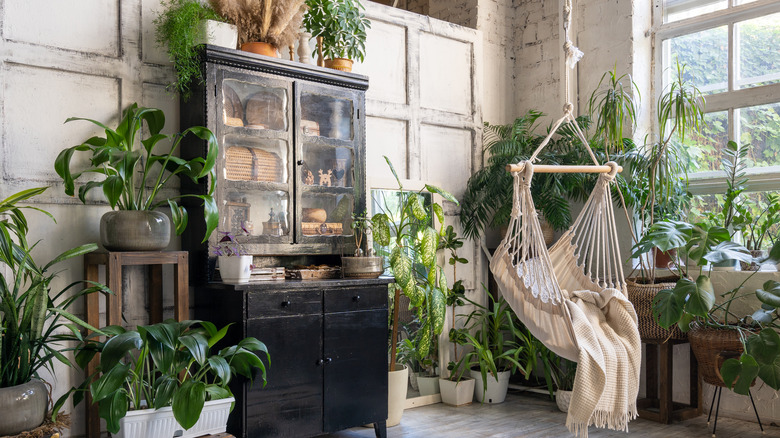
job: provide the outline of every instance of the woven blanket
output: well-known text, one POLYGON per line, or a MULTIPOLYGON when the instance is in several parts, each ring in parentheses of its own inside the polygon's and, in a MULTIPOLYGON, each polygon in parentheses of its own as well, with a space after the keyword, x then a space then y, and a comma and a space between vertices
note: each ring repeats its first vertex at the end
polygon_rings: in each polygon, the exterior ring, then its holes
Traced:
POLYGON ((633 307, 622 292, 616 289, 608 288, 598 292, 583 290, 571 293, 570 299, 565 301, 570 313, 575 338, 579 347, 579 360, 566 425, 570 431, 579 437, 588 437, 588 425, 628 432, 628 422, 637 417, 636 401, 638 393, 641 356, 641 342, 637 327, 637 317, 633 307))

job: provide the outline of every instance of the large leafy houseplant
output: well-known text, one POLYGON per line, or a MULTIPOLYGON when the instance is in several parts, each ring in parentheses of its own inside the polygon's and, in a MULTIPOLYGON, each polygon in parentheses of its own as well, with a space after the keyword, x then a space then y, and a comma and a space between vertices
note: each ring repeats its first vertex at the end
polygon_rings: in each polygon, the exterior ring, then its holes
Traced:
MULTIPOLYGON (((49 213, 34 207, 18 205, 47 190, 45 187, 21 191, 0 201, 0 259, 0 388, 7 388, 25 384, 37 377, 43 368, 52 372, 52 363, 56 360, 68 366, 72 364, 64 354, 65 348, 57 342, 62 338, 61 332, 67 327, 78 327, 97 330, 70 312, 71 306, 87 294, 98 292, 111 293, 106 287, 98 284, 83 288, 83 282, 76 281, 55 292, 51 287, 59 271, 52 270, 59 263, 84 255, 98 248, 96 244, 86 244, 67 250, 44 265, 38 264, 31 253, 37 244, 30 245, 28 239, 29 225, 23 209, 36 210, 50 217, 49 213)), ((43 420, 45 411, 34 414, 39 422, 43 420)), ((34 397, 33 393, 25 397, 34 397)))
POLYGON ((91 137, 81 144, 62 150, 55 160, 55 170, 63 180, 66 194, 73 196, 75 192, 75 181, 84 175, 93 174, 101 175, 103 179, 87 181, 78 188, 78 197, 82 202, 87 203, 86 195, 93 189, 100 188, 112 209, 151 211, 166 205, 170 207, 177 234, 181 234, 188 224, 188 212, 177 200, 188 197, 199 198, 203 203, 206 232, 204 242, 217 226, 218 212, 214 198, 215 166, 217 154, 217 140, 213 133, 205 127, 193 126, 180 133, 170 136, 162 133, 165 123, 165 114, 159 109, 140 107, 135 102, 125 110, 117 127, 113 129, 98 121, 76 117, 68 118, 66 123, 85 119, 105 130, 105 137, 91 137), (196 182, 208 175, 211 184, 206 195, 184 194, 168 197, 162 196, 162 190, 174 176, 187 177, 196 182), (181 159, 176 155, 183 138, 191 133, 207 143, 205 158, 197 157, 190 160, 181 159), (89 153, 90 164, 86 169, 80 169, 71 161, 77 152, 89 153), (147 137, 139 139, 139 132, 145 121, 147 137), (163 146, 163 141, 169 142, 168 146, 159 153, 156 148, 163 146))
POLYGON ((176 81, 171 84, 170 88, 177 90, 184 100, 188 100, 191 94, 190 86, 196 81, 203 82, 198 55, 197 45, 201 43, 206 35, 202 35, 206 28, 200 25, 202 20, 212 20, 222 22, 226 20, 218 14, 210 7, 197 0, 166 0, 164 4, 165 10, 155 19, 156 31, 156 40, 159 47, 164 47, 167 51, 169 58, 173 63, 177 77, 176 81))
MULTIPOLYGON (((422 192, 411 192, 403 190, 403 185, 389 159, 384 157, 398 184, 400 197, 397 211, 386 204, 372 218, 374 243, 389 250, 389 265, 395 277, 395 293, 392 318, 392 340, 397 339, 398 323, 398 305, 401 293, 408 297, 418 319, 421 325, 416 334, 414 341, 418 357, 424 358, 430 355, 436 355, 436 340, 444 326, 446 307, 446 301, 449 291, 443 267, 438 264, 437 253, 440 238, 444 235, 445 230, 442 226, 437 232, 435 220, 440 224, 444 224, 444 211, 438 203, 431 203, 430 208, 433 214, 429 214, 425 207, 422 192)), ((441 195, 448 201, 458 204, 457 200, 449 193, 435 186, 426 185, 424 190, 441 195)), ((396 359, 396 343, 391 341, 390 371, 394 371, 396 359)))
POLYGON ((315 37, 322 37, 322 48, 324 55, 330 59, 344 58, 362 62, 365 57, 365 44, 367 36, 366 29, 370 27, 370 22, 362 11, 364 7, 359 0, 307 0, 306 3, 309 8, 303 19, 303 27, 315 37))
POLYGON ((210 350, 227 334, 229 325, 219 329, 210 322, 193 320, 180 322, 170 320, 163 323, 139 327, 135 330, 126 330, 119 326, 104 327, 102 332, 110 336, 104 343, 95 333, 83 338, 78 331, 72 332, 80 344, 75 348, 77 362, 84 368, 99 351, 101 360, 93 376, 89 376, 78 388, 73 388, 55 403, 54 416, 72 393, 74 405, 79 403, 87 392, 91 394, 93 402, 100 402, 100 417, 105 419, 110 433, 118 433, 121 420, 129 410, 154 409, 171 406, 175 420, 185 429, 189 429, 198 421, 205 401, 233 397, 228 385, 236 374, 251 379, 258 368, 264 386, 266 382, 266 366, 255 351, 265 353, 269 365, 270 359, 266 346, 255 338, 245 338, 235 345, 224 347, 215 353, 210 350))

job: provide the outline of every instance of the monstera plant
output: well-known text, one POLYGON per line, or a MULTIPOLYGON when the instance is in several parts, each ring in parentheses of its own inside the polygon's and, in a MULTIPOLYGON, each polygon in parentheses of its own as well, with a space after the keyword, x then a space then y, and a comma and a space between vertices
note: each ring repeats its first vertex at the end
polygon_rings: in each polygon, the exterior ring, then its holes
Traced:
MULTIPOLYGON (((401 293, 408 297, 421 325, 414 339, 417 356, 423 358, 436 355, 436 339, 441 332, 445 321, 446 301, 449 291, 443 267, 437 263, 437 252, 440 239, 445 236, 444 215, 441 205, 433 202, 429 205, 431 214, 426 207, 423 192, 435 193, 456 204, 459 203, 452 195, 437 187, 426 185, 424 189, 417 192, 404 191, 403 186, 391 162, 385 158, 399 186, 400 199, 395 210, 386 202, 381 211, 372 216, 374 243, 389 250, 389 263, 395 278, 395 294, 393 318, 393 340, 397 337, 397 321, 399 297, 401 293)), ((395 364, 395 347, 393 344, 390 363, 392 372, 395 364)))

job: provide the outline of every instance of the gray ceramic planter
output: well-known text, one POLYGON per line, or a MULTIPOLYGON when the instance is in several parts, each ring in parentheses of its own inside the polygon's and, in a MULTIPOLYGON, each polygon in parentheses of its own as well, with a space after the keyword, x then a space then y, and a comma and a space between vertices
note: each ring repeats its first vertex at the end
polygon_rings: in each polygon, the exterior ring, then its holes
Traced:
POLYGON ((171 237, 171 226, 170 221, 166 215, 158 211, 119 210, 106 213, 101 219, 100 226, 100 236, 101 244, 107 249, 113 251, 158 251, 167 247, 171 237))
POLYGON ((378 278, 383 272, 382 257, 370 257, 366 256, 360 257, 356 257, 342 256, 342 271, 345 277, 356 278, 378 278))
POLYGON ((0 430, 0 436, 15 435, 21 432, 31 430, 43 424, 48 402, 48 393, 45 385, 41 380, 34 379, 29 382, 21 385, 5 388, 0 388, 0 430))

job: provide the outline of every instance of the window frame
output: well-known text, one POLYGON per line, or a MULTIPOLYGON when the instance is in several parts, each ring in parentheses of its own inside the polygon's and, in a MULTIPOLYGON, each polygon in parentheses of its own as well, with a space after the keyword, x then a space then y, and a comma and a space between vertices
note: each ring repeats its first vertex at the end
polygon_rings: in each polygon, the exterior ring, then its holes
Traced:
MULTIPOLYGON (((770 104, 780 104, 780 83, 737 89, 735 69, 737 55, 735 27, 736 23, 780 12, 780 3, 776 0, 758 0, 747 4, 737 5, 735 0, 728 0, 727 8, 693 17, 664 24, 664 0, 654 0, 653 15, 654 30, 653 35, 654 58, 653 81, 657 94, 664 90, 664 73, 672 65, 662 44, 665 40, 723 26, 728 27, 728 68, 727 91, 705 96, 706 103, 705 112, 709 113, 727 111, 728 126, 727 137, 731 140, 738 141, 739 123, 735 110, 770 104)), ((726 188, 726 180, 724 171, 706 171, 688 174, 689 190, 694 195, 723 193, 726 188)), ((780 182, 780 163, 774 166, 748 168, 745 175, 750 179, 749 192, 776 190, 780 182)), ((657 132, 658 126, 652 128, 657 132)))

